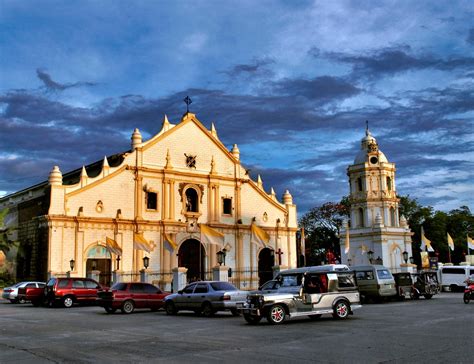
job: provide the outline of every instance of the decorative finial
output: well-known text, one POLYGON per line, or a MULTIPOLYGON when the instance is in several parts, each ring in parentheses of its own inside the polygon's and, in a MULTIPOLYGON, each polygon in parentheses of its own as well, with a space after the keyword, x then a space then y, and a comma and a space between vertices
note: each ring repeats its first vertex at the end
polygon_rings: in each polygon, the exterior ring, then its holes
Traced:
POLYGON ((367 119, 366 122, 366 135, 368 136, 370 134, 369 131, 369 123, 367 119))
POLYGON ((166 162, 165 169, 173 169, 172 162, 171 164, 171 159, 169 149, 167 149, 166 162))
POLYGON ((183 101, 186 103, 187 107, 186 113, 189 113, 189 106, 192 102, 191 98, 188 96, 186 96, 183 101))
POLYGON ((218 137, 216 129, 214 124, 212 121, 211 126, 211 133, 217 140, 218 138, 218 137))
POLYGON ((211 169, 210 174, 214 174, 216 173, 215 169, 215 165, 214 156, 212 156, 211 163, 211 169))

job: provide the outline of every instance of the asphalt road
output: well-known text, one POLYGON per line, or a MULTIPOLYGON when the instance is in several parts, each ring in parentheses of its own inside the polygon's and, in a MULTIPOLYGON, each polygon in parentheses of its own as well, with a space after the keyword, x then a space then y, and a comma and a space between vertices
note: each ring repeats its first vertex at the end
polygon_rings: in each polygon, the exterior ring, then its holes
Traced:
POLYGON ((247 325, 242 317, 234 317, 226 313, 217 314, 214 318, 197 317, 191 313, 180 312, 177 316, 168 316, 162 311, 153 313, 147 310, 127 315, 117 313, 109 316, 101 307, 45 308, 35 308, 28 304, 11 304, 0 300, 0 363, 145 363, 156 362, 179 363, 237 362, 242 363, 404 363, 474 363, 474 354, 472 347, 474 332, 474 302, 463 304, 461 293, 442 293, 429 300, 424 300, 365 305, 347 320, 338 321, 324 315, 319 321, 311 321, 305 318, 296 319, 279 326, 272 326, 264 320, 257 326, 247 325))

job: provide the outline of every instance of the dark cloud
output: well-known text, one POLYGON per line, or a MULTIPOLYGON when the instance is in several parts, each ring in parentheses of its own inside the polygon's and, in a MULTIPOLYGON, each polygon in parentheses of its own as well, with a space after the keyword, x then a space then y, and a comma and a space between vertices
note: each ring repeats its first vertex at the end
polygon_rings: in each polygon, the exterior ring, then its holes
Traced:
POLYGON ((241 64, 235 65, 231 70, 224 72, 231 77, 238 77, 243 75, 246 76, 254 76, 255 74, 259 74, 268 76, 274 74, 266 67, 276 62, 270 58, 264 58, 262 59, 255 59, 252 63, 248 64, 241 64))
POLYGON ((474 28, 471 28, 469 31, 468 35, 466 40, 468 44, 474 45, 474 28))
POLYGON ((86 86, 95 86, 96 84, 97 83, 87 82, 79 82, 62 84, 54 81, 51 77, 45 70, 38 69, 36 70, 37 76, 44 84, 47 89, 53 91, 62 91, 70 88, 86 86))
POLYGON ((332 60, 352 65, 353 71, 353 76, 361 76, 371 78, 376 78, 386 74, 393 74, 415 70, 429 69, 452 70, 460 68, 471 69, 474 67, 474 57, 463 57, 443 59, 430 54, 426 54, 414 55, 410 47, 406 46, 399 46, 382 49, 363 55, 354 55, 343 53, 326 53, 324 56, 332 60))

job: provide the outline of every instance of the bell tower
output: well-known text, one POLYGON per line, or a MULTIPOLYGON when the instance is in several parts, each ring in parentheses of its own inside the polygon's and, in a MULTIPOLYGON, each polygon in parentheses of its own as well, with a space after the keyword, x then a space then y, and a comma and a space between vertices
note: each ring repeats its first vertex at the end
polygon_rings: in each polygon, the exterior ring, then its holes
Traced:
POLYGON ((380 149, 376 139, 372 136, 367 124, 365 135, 361 140, 360 149, 352 165, 348 166, 347 173, 349 179, 350 195, 350 203, 349 252, 345 255, 345 238, 347 227, 341 234, 341 245, 342 259, 345 263, 358 264, 366 264, 371 263, 368 256, 372 256, 373 264, 377 259, 393 271, 400 271, 401 265, 405 263, 402 253, 406 251, 412 257, 411 244, 411 232, 404 218, 399 216, 399 201, 396 190, 395 177, 396 168, 394 163, 389 162, 385 155, 380 149), (367 252, 374 253, 366 255, 367 252))

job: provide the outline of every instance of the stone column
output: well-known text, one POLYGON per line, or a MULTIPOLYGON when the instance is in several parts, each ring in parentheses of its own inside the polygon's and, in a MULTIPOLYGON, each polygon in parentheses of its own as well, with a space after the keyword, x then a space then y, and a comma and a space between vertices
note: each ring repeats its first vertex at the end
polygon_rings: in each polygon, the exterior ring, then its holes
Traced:
POLYGON ((187 271, 188 269, 184 267, 177 267, 172 269, 173 274, 173 278, 172 291, 176 292, 182 289, 186 286, 187 280, 187 271))
POLYGON ((116 271, 113 271, 112 276, 112 280, 113 284, 114 284, 121 281, 121 279, 122 271, 118 270, 114 270, 116 271))
POLYGON ((229 267, 227 266, 215 266, 212 268, 213 274, 213 280, 216 281, 221 281, 228 282, 228 275, 229 267))

